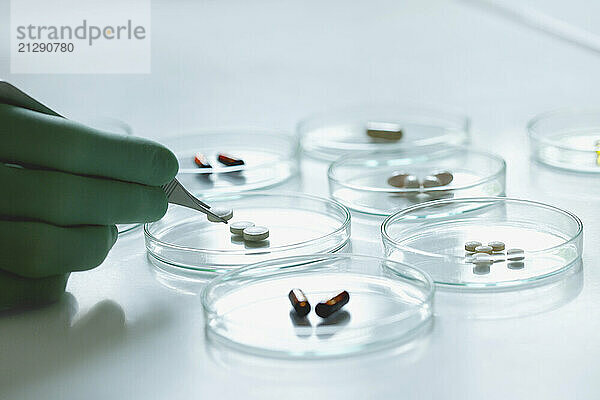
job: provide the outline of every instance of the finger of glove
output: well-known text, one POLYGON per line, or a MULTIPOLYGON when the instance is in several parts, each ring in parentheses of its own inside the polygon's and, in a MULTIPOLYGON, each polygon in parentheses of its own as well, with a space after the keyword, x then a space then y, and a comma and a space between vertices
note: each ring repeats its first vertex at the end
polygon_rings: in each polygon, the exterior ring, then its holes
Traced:
POLYGON ((61 227, 39 222, 25 221, 11 221, 1 220, 0 225, 0 269, 27 278, 42 278, 74 271, 88 270, 101 264, 114 244, 118 235, 116 226, 93 226, 61 227))
POLYGON ((0 165, 0 181, 7 190, 0 198, 0 215, 9 216, 13 219, 30 219, 43 221, 58 225, 109 225, 117 223, 149 222, 159 219, 165 214, 168 205, 165 193, 162 188, 114 180, 76 175, 57 171, 35 170, 0 165))
POLYGON ((0 142, 0 159, 7 163, 28 164, 79 174, 105 177, 154 186, 160 186, 172 180, 178 169, 177 159, 172 152, 160 144, 137 137, 113 134, 94 129, 73 121, 6 104, 0 104, 0 142))
POLYGON ((37 279, 32 279, 26 278, 4 271, 0 270, 0 310, 13 310, 19 308, 25 308, 38 306, 51 303, 59 300, 63 295, 69 275, 66 274, 37 279))

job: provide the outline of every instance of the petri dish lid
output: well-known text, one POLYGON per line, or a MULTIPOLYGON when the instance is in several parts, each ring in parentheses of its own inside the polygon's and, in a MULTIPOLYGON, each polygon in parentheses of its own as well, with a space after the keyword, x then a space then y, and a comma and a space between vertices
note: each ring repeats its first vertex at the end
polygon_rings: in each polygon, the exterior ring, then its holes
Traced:
POLYGON ((548 112, 537 116, 527 124, 532 158, 548 166, 577 172, 600 173, 600 108, 590 108, 586 109, 565 109, 548 112))
POLYGON ((572 213, 547 204, 510 198, 491 197, 481 198, 439 200, 411 207, 390 216, 381 224, 382 238, 387 257, 413 265, 426 271, 438 285, 446 288, 488 290, 527 287, 543 282, 550 278, 558 278, 562 273, 572 268, 581 257, 583 249, 582 237, 583 227, 581 220, 572 213), (472 255, 464 250, 467 241, 477 241, 483 244, 494 241, 505 242, 506 250, 490 255, 492 263, 474 263, 472 255), (508 255, 508 249, 523 249, 523 259, 508 255))
POLYGON ((179 164, 178 180, 190 191, 207 195, 215 193, 229 193, 268 188, 282 183, 298 173, 299 142, 295 136, 282 131, 259 129, 232 129, 209 129, 181 136, 165 138, 160 142, 176 154, 179 164), (244 164, 227 166, 217 160, 220 153, 243 160, 244 164), (211 167, 202 169, 195 163, 194 158, 198 153, 203 155, 211 167))
POLYGON ((315 158, 327 160, 334 160, 345 154, 369 152, 383 150, 407 151, 421 146, 442 145, 459 145, 467 143, 469 139, 470 121, 465 116, 425 107, 413 105, 383 105, 355 107, 309 117, 297 124, 297 131, 301 146, 305 154, 315 158), (402 136, 398 141, 372 137, 367 134, 367 128, 380 125, 393 127, 389 130, 398 130, 402 132, 402 136))
POLYGON ((494 154, 465 147, 450 147, 440 150, 434 145, 415 149, 409 153, 394 151, 381 151, 363 154, 355 154, 344 156, 331 164, 328 171, 330 196, 355 211, 379 215, 388 215, 419 203, 446 198, 453 198, 503 196, 505 192, 505 183, 506 163, 502 158, 494 154), (422 181, 425 177, 443 172, 451 172, 451 181, 444 186, 408 188, 392 186, 387 180, 394 175, 414 175, 422 181))
POLYGON ((207 272, 224 272, 257 262, 280 257, 314 253, 335 252, 342 248, 350 238, 350 212, 346 207, 333 200, 304 194, 293 193, 251 192, 204 197, 203 201, 212 206, 233 209, 233 217, 228 224, 209 222, 204 214, 181 206, 171 205, 162 220, 144 225, 145 242, 148 253, 162 263, 154 263, 161 267, 171 266, 174 273, 179 269, 207 272), (249 221, 268 228, 270 234, 267 240, 256 242, 245 241, 241 236, 232 234, 229 229, 231 224, 237 221, 249 221))
POLYGON ((290 358, 319 358, 358 354, 402 343, 415 337, 432 317, 434 286, 430 276, 408 265, 376 257, 345 254, 315 254, 306 256, 282 258, 259 263, 219 276, 207 285, 201 296, 205 314, 206 331, 209 338, 239 350, 266 356, 290 358), (325 319, 319 318, 313 310, 317 303, 338 293, 346 289, 351 299, 342 309, 325 319), (293 310, 287 295, 292 288, 301 288, 313 308, 306 318, 300 318, 293 310))

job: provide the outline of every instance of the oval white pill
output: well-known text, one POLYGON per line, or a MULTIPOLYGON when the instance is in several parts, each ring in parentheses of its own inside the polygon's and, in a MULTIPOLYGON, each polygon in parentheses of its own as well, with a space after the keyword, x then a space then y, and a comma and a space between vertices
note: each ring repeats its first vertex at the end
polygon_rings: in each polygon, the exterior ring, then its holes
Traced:
POLYGON ((240 221, 230 224, 230 232, 233 234, 238 235, 242 235, 244 230, 244 229, 255 226, 256 225, 252 222, 246 221, 240 221))
POLYGON ((251 241, 258 241, 263 240, 269 237, 269 232, 268 228, 260 226, 255 226, 251 227, 243 229, 243 234, 244 240, 251 241))
MULTIPOLYGON (((224 208, 222 208, 215 207, 210 209, 211 212, 225 220, 230 220, 233 216, 233 210, 224 208)), ((214 222, 221 222, 220 220, 215 218, 210 215, 206 214, 209 221, 214 222)))

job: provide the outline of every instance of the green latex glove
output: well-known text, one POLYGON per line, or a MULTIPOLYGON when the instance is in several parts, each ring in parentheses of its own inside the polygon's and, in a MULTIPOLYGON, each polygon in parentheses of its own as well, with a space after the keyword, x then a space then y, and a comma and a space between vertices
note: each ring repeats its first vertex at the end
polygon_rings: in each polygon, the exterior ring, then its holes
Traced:
POLYGON ((178 169, 177 159, 169 150, 156 143, 136 137, 114 135, 93 129, 72 121, 5 104, 0 105, 0 309, 28 306, 55 301, 62 295, 70 272, 94 268, 102 262, 117 239, 117 223, 149 222, 159 219, 166 213, 167 199, 160 186, 172 180, 178 169))

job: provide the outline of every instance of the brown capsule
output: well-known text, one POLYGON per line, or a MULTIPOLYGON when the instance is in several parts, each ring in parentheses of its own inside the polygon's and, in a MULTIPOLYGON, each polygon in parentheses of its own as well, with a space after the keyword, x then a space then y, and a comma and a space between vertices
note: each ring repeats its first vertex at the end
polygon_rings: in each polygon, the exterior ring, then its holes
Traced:
POLYGON ((402 188, 400 187, 404 187, 406 179, 409 175, 408 174, 400 173, 401 174, 396 174, 387 179, 387 183, 392 186, 402 188))
POLYGON ((438 176, 426 176, 423 181, 422 183, 424 188, 430 188, 435 187, 442 186, 441 181, 436 177, 438 176))
POLYGON ((322 318, 326 318, 338 311, 346 304, 349 302, 349 293, 345 290, 343 291, 327 301, 318 303, 315 309, 316 314, 322 318))
POLYGON ((205 156, 204 155, 200 153, 196 153, 195 158, 194 156, 194 161, 197 166, 201 168, 212 168, 212 167, 205 156))
POLYGON ((243 160, 221 153, 219 153, 217 158, 219 162, 227 166, 234 166, 243 165, 245 164, 243 160))
POLYGON ((311 308, 310 304, 301 289, 296 288, 289 291, 288 297, 294 309, 299 316, 304 317, 310 312, 311 308))
POLYGON ((449 184, 453 181, 453 174, 448 171, 442 171, 444 172, 437 173, 434 175, 440 182, 440 186, 445 186, 449 184))
POLYGON ((407 188, 416 189, 420 188, 420 184, 421 185, 418 178, 417 177, 413 175, 410 175, 406 178, 405 183, 405 187, 407 188))
POLYGON ((383 139, 391 141, 396 141, 402 138, 403 133, 399 125, 394 123, 380 122, 368 122, 366 128, 366 132, 368 136, 377 139, 383 139))

